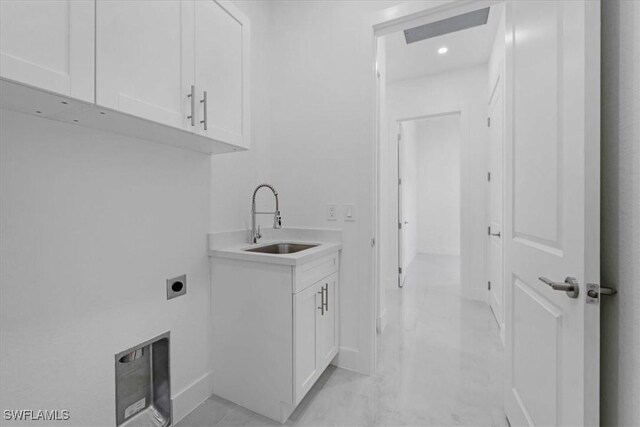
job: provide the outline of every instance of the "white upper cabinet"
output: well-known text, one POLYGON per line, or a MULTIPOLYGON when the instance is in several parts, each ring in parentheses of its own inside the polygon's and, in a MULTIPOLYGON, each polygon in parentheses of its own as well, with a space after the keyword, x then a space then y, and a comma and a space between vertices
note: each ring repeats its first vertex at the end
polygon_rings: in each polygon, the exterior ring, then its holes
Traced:
POLYGON ((189 1, 172 0, 162 1, 121 1, 101 0, 96 3, 96 104, 105 107, 174 127, 190 129, 190 100, 187 96, 194 81, 193 76, 193 3, 189 1))
POLYGON ((211 138, 245 148, 249 148, 250 142, 249 69, 250 26, 249 21, 231 2, 206 0, 195 2, 195 83, 198 100, 198 132, 211 138))
POLYGON ((155 141, 195 151, 213 154, 249 149, 250 144, 249 65, 250 55, 250 25, 248 20, 231 2, 208 0, 0 0, 0 71, 1 107, 56 120, 155 141))
POLYGON ((94 103, 94 27, 95 5, 93 0, 55 0, 45 1, 1 0, 0 5, 0 75, 4 78, 59 94, 94 103))

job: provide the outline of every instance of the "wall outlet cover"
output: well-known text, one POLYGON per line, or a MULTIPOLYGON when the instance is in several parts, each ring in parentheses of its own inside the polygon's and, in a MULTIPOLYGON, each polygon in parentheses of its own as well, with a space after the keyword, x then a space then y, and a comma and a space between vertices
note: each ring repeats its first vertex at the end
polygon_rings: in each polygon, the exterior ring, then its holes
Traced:
POLYGON ((337 204, 331 204, 331 203, 327 205, 326 216, 327 220, 330 221, 337 221, 337 215, 338 217, 337 210, 337 204))
POLYGON ((170 279, 166 279, 167 299, 168 300, 187 294, 187 287, 186 274, 170 279))

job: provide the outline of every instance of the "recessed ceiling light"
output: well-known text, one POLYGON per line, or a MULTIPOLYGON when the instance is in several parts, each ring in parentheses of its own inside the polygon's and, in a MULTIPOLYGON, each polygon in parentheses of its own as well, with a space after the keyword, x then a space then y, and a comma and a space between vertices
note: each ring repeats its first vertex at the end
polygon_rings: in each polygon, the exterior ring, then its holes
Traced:
POLYGON ((446 47, 442 47, 438 49, 438 53, 442 55, 447 53, 448 52, 448 48, 446 47))

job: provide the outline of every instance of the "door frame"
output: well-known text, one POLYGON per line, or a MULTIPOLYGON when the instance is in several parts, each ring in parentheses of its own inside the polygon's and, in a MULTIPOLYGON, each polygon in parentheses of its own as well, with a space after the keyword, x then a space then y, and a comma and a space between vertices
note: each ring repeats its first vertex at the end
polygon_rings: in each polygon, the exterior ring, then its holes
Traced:
MULTIPOLYGON (((468 108, 465 104, 457 108, 450 109, 444 108, 437 112, 427 112, 414 116, 399 118, 395 120, 395 124, 398 135, 402 134, 404 140, 404 135, 401 131, 402 124, 408 122, 413 122, 443 117, 454 116, 458 117, 458 121, 460 130, 460 144, 461 148, 469 143, 468 139, 469 131, 469 121, 465 120, 468 116, 468 108)), ((400 179, 403 177, 402 172, 402 164, 403 156, 401 155, 404 151, 400 149, 402 142, 399 137, 396 138, 398 157, 397 175, 398 183, 398 207, 397 211, 398 235, 398 245, 397 249, 398 255, 398 268, 399 288, 403 287, 406 276, 406 270, 404 272, 403 259, 402 241, 400 236, 404 231, 404 221, 402 213, 402 200, 400 179), (401 267, 403 269, 401 274, 400 272, 401 267), (399 227, 402 222, 402 228, 399 227)), ((461 272, 468 264, 461 255, 460 264, 461 272)), ((465 237, 461 232, 460 243, 462 247, 465 237)), ((461 149, 459 161, 462 167, 463 162, 461 149)), ((462 214, 461 216, 461 230, 462 232, 462 214)), ((462 188, 463 184, 462 179, 460 185, 462 188)))
POLYGON ((372 238, 371 271, 373 296, 370 300, 370 309, 371 317, 369 323, 370 346, 368 350, 372 355, 372 371, 376 371, 377 363, 377 328, 379 315, 381 278, 380 271, 380 245, 375 243, 380 241, 380 183, 381 179, 379 162, 382 139, 387 135, 381 135, 379 114, 381 103, 380 90, 378 81, 378 38, 402 30, 408 25, 417 26, 438 21, 462 14, 494 5, 504 3, 504 0, 429 0, 427 1, 415 1, 405 2, 378 12, 373 15, 370 22, 371 30, 370 42, 372 47, 370 60, 371 84, 371 93, 375 101, 372 107, 373 122, 372 141, 373 163, 372 167, 371 186, 373 217, 371 234, 372 238))
MULTIPOLYGON (((502 134, 501 159, 500 166, 502 170, 500 194, 501 226, 500 234, 501 232, 504 238, 505 205, 506 196, 504 182, 505 178, 504 173, 506 169, 505 142, 506 137, 505 126, 505 82, 504 72, 505 62, 504 59, 497 65, 499 70, 494 81, 490 82, 490 92, 488 102, 488 113, 490 112, 496 95, 499 91, 502 98, 501 122, 502 134)), ((487 279, 489 280, 488 299, 490 306, 498 324, 500 331, 499 335, 503 346, 505 345, 505 289, 504 275, 505 267, 505 258, 504 241, 501 240, 499 258, 502 276, 501 291, 501 320, 498 319, 496 314, 493 309, 491 292, 493 288, 490 281, 491 277, 491 237, 489 234, 487 244, 487 279)), ((488 211, 487 218, 489 226, 489 231, 491 231, 491 177, 487 182, 487 192, 489 196, 487 199, 487 205, 488 211)), ((491 146, 492 142, 489 138, 488 157, 487 162, 488 174, 492 174, 491 165, 491 146)))

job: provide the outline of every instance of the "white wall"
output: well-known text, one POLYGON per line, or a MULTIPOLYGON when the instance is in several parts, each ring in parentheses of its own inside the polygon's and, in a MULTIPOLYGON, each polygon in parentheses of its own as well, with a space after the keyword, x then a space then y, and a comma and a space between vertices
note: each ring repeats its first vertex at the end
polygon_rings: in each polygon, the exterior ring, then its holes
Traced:
POLYGON ((114 354, 171 329, 171 367, 175 422, 210 394, 208 332, 210 289, 207 232, 247 227, 251 192, 256 183, 270 180, 270 98, 269 83, 270 9, 267 2, 235 2, 252 22, 252 151, 211 157, 149 142, 42 119, 2 110, 0 142, 1 201, 0 208, 0 328, 0 369, 1 375, 0 408, 5 409, 68 409, 72 417, 68 425, 114 425, 114 354), (187 273, 188 295, 166 302, 165 279, 187 273))
POLYGON ((371 327, 375 317, 371 238, 373 234, 373 184, 375 100, 374 96, 373 45, 371 22, 374 13, 396 3, 383 1, 340 2, 332 1, 272 1, 273 43, 269 53, 272 59, 272 173, 274 185, 281 191, 283 215, 288 224, 309 227, 334 227, 343 229, 343 245, 341 271, 341 349, 339 365, 363 372, 373 371, 375 331, 371 327), (343 203, 356 204, 357 221, 326 221, 326 203, 339 203, 341 216, 343 203))
MULTIPOLYGON (((402 216, 401 220, 403 229, 403 269, 406 269, 414 259, 418 251, 418 228, 419 224, 418 211, 418 194, 419 188, 418 169, 419 137, 417 123, 414 121, 402 122, 403 136, 402 145, 403 155, 400 175, 402 179, 402 216)), ((384 209, 389 209, 386 205, 384 209)))
POLYGON ((417 121, 418 149, 417 157, 418 171, 418 252, 422 253, 446 255, 460 255, 460 228, 461 223, 460 202, 461 187, 460 182, 460 134, 459 117, 455 115, 429 120, 417 121))
MULTIPOLYGON (((233 2, 251 20, 251 89, 252 93, 251 102, 251 147, 250 151, 213 156, 211 160, 212 167, 211 232, 250 228, 251 195, 257 185, 264 182, 271 183, 271 159, 270 152, 271 130, 271 98, 270 83, 271 59, 271 9, 268 2, 247 0, 233 2)), ((258 206, 264 206, 266 211, 273 205, 273 197, 269 191, 261 190, 257 200, 258 206)), ((258 216, 258 224, 264 227, 272 227, 272 218, 265 216, 258 216)), ((283 210, 283 227, 290 225, 288 212, 283 210)), ((280 194, 281 200, 286 202, 289 194, 280 194)))
POLYGON ((604 297, 601 307, 601 335, 602 339, 601 356, 601 424, 609 426, 640 426, 640 316, 640 3, 633 1, 607 0, 602 2, 602 112, 601 277, 601 284, 617 288, 619 292, 615 297, 604 297))
POLYGON ((114 354, 170 330, 172 389, 174 398, 208 372, 206 322, 209 315, 209 280, 206 234, 209 228, 210 157, 144 141, 1 110, 0 159, 2 203, 0 207, 1 253, 0 281, 2 409, 68 409, 71 416, 70 425, 114 425, 114 354), (187 295, 167 302, 165 279, 187 273, 187 295))
MULTIPOLYGON (((464 239, 461 243, 461 258, 462 262, 461 281, 465 296, 481 300, 486 300, 486 231, 487 221, 486 170, 488 131, 486 124, 488 93, 487 85, 488 77, 487 66, 483 65, 420 78, 394 82, 387 86, 387 113, 389 120, 389 128, 388 147, 381 152, 381 167, 388 166, 392 171, 388 176, 397 176, 397 156, 395 152, 395 124, 398 119, 428 115, 452 111, 464 111, 460 118, 461 135, 461 233, 464 239), (384 158, 384 152, 388 157, 384 158)), ((380 192, 387 191, 392 195, 388 199, 392 201, 397 197, 397 187, 392 179, 382 183, 380 192)), ((381 273, 385 284, 389 288, 394 287, 395 272, 391 268, 381 273)), ((397 240, 381 250, 389 259, 397 254, 397 240)), ((384 223, 382 232, 391 235, 395 222, 384 223)))

